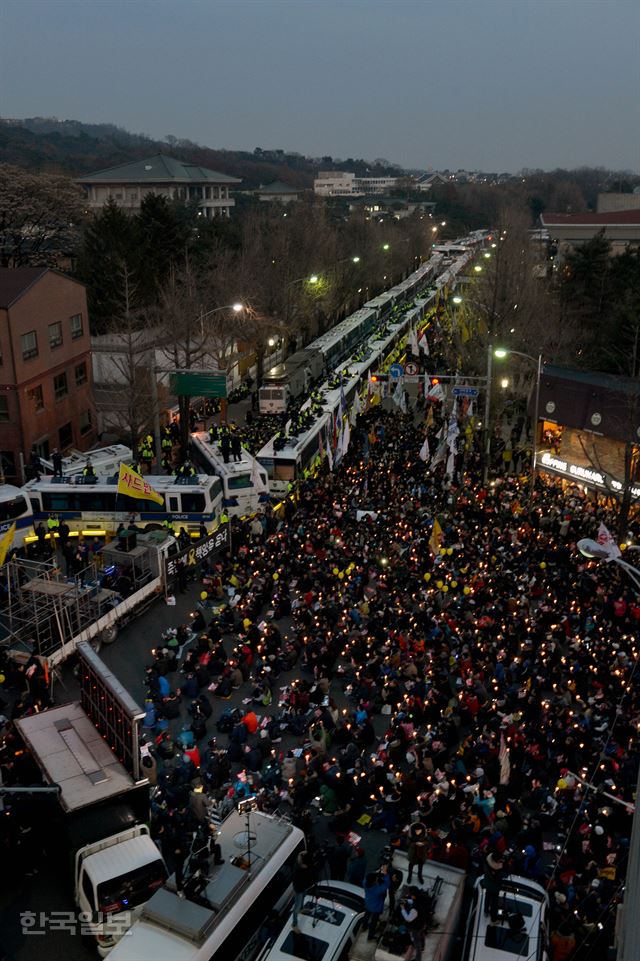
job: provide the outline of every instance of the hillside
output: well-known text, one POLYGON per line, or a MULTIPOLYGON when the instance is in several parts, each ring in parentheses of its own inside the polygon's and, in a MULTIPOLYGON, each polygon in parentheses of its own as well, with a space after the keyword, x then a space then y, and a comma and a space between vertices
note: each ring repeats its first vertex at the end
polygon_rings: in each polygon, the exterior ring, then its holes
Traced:
POLYGON ((169 136, 163 142, 138 134, 132 134, 112 124, 87 124, 77 121, 52 118, 27 118, 19 120, 0 120, 0 162, 13 164, 33 172, 48 172, 79 176, 100 169, 138 159, 161 152, 242 179, 244 188, 252 188, 278 179, 297 187, 310 187, 320 165, 325 169, 344 169, 372 176, 402 173, 401 169, 385 165, 385 161, 370 162, 352 159, 335 163, 331 157, 322 158, 321 164, 296 153, 258 148, 252 153, 211 148, 169 136))

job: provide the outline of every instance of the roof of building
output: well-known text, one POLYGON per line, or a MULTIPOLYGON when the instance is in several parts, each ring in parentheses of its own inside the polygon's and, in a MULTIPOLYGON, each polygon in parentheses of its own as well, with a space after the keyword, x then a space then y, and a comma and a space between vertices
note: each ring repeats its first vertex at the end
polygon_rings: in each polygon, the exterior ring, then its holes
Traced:
POLYGON ((298 194, 301 190, 279 180, 276 180, 271 183, 259 187, 256 193, 271 194, 298 194))
POLYGON ((0 268, 0 309, 7 309, 27 291, 49 268, 45 267, 17 267, 15 268, 0 268))
POLYGON ((83 184, 102 183, 160 183, 164 182, 177 183, 200 183, 205 182, 228 183, 240 183, 241 180, 197 165, 183 162, 164 154, 158 154, 151 157, 97 171, 77 179, 77 183, 83 184))
POLYGON ((540 219, 543 226, 547 227, 568 225, 573 226, 619 226, 623 225, 640 226, 640 208, 635 209, 626 209, 596 213, 591 211, 587 211, 573 214, 552 213, 548 212, 541 214, 540 219))

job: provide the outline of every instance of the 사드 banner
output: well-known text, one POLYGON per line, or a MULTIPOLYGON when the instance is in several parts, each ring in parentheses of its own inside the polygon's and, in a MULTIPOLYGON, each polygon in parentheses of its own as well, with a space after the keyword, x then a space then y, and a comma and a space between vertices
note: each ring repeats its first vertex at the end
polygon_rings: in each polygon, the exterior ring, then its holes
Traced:
POLYGON ((145 481, 142 475, 126 464, 122 463, 120 466, 117 489, 117 494, 125 494, 134 498, 150 500, 164 506, 164 498, 152 486, 145 481))

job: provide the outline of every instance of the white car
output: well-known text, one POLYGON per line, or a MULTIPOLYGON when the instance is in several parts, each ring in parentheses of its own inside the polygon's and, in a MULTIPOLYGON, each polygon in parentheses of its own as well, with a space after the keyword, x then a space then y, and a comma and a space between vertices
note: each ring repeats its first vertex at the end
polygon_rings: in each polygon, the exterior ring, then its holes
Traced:
POLYGON ((501 884, 499 914, 497 922, 492 922, 489 916, 485 914, 485 890, 482 876, 475 882, 472 907, 467 924, 465 940, 464 961, 538 961, 549 961, 548 946, 548 895, 540 885, 524 877, 510 875, 501 884))
POLYGON ((263 949, 256 961, 290 961, 295 958, 311 961, 347 961, 356 938, 364 915, 364 894, 362 889, 347 883, 335 881, 319 882, 306 896, 302 907, 299 911, 297 929, 293 927, 292 915, 289 916, 282 929, 263 949))

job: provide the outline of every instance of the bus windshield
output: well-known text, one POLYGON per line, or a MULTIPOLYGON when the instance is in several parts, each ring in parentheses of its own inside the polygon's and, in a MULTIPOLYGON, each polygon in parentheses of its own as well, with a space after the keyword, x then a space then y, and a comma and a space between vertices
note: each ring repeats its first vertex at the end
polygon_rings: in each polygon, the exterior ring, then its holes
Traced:
POLYGON ((24 514, 28 509, 28 504, 26 498, 21 495, 10 500, 0 501, 0 522, 17 518, 24 514))

